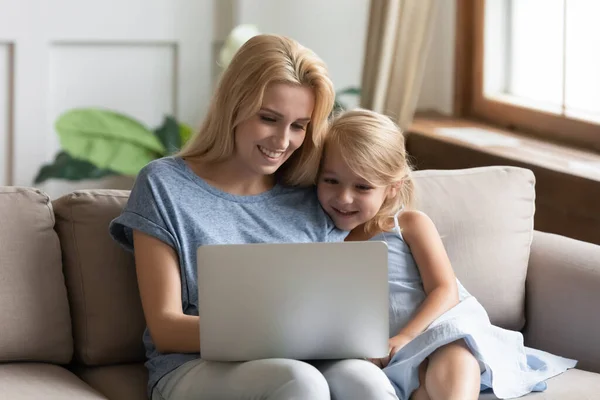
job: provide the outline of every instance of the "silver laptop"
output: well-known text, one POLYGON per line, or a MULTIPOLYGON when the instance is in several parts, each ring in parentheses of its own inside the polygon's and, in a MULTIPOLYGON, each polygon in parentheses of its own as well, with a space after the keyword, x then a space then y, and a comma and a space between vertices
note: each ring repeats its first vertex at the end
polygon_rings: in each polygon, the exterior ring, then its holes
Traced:
POLYGON ((388 256, 386 243, 377 241, 359 242, 276 244, 206 245, 197 249, 201 357, 206 360, 225 361, 243 361, 268 358, 285 358, 305 360, 385 357, 388 353, 389 325, 388 318, 388 256))

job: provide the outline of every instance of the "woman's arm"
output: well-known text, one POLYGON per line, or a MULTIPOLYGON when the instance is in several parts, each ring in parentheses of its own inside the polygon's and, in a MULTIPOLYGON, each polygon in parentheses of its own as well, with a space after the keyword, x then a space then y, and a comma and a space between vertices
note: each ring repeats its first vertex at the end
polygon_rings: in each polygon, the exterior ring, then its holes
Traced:
POLYGON ((458 288, 454 272, 437 229, 430 218, 423 213, 416 211, 405 211, 399 215, 399 221, 404 239, 409 246, 419 270, 427 297, 407 325, 396 335, 410 340, 422 332, 436 319, 458 303, 458 288))
POLYGON ((200 350, 199 327, 199 317, 186 315, 182 312, 181 287, 181 281, 178 257, 173 248, 161 241, 139 231, 133 230, 136 271, 140 295, 145 318, 154 343, 160 353, 196 353, 200 350))

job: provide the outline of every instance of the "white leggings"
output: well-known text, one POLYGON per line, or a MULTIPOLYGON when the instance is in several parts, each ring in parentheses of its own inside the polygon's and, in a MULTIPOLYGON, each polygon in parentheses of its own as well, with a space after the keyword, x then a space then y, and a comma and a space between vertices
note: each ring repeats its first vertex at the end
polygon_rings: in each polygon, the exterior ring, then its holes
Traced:
POLYGON ((269 359, 238 363, 224 363, 207 361, 200 359, 188 362, 165 376, 159 381, 152 393, 152 400, 292 400, 330 400, 398 400, 394 390, 386 375, 376 366, 370 362, 361 360, 321 361, 310 363, 286 359, 269 359))

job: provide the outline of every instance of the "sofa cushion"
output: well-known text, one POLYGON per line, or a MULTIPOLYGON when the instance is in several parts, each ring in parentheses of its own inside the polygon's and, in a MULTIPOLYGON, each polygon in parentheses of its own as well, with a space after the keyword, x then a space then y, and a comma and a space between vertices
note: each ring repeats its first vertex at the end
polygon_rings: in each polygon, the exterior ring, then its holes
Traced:
POLYGON ((35 400, 39 399, 50 400, 66 400, 70 399, 85 400, 104 400, 108 399, 97 392, 71 372, 64 368, 55 365, 32 363, 12 363, 8 364, 0 364, 0 378, 1 398, 15 400, 35 400))
POLYGON ((54 230, 54 216, 49 198, 39 190, 14 187, 0 187, 0 361, 32 361, 62 363, 68 363, 71 359, 73 346, 69 308, 62 269, 59 240, 54 230))
MULTIPOLYGON (((570 369, 564 373, 554 377, 546 381, 548 386, 546 390, 542 392, 528 394, 521 399, 526 400, 595 400, 599 398, 600 390, 600 374, 574 369, 570 369)), ((479 400, 487 400, 498 399, 493 394, 488 392, 480 395, 479 400)))
POLYGON ((142 338, 145 323, 138 290, 133 256, 120 248, 109 235, 108 227, 110 222, 120 213, 128 198, 129 191, 103 190, 76 191, 56 200, 53 204, 56 216, 56 230, 60 237, 63 255, 63 261, 72 314, 75 346, 75 354, 79 362, 89 366, 141 361, 145 360, 142 338))
POLYGON ((485 307, 493 324, 509 329, 518 330, 523 328, 525 320, 524 314, 525 282, 533 232, 533 220, 535 208, 535 178, 530 170, 514 167, 495 166, 460 170, 427 170, 414 172, 418 208, 428 214, 437 226, 456 274, 463 284, 485 307))
POLYGON ((102 394, 112 400, 147 400, 147 391, 148 373, 143 363, 132 364, 94 367, 83 367, 75 372, 81 379, 102 394))

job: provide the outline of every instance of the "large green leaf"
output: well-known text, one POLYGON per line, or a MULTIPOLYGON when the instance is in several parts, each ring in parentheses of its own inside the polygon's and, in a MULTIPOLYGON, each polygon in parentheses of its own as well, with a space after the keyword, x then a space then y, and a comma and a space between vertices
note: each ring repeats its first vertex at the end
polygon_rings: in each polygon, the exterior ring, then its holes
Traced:
POLYGON ((181 144, 182 146, 186 144, 187 142, 191 137, 193 132, 191 127, 189 125, 182 123, 179 124, 180 132, 181 144))
POLYGON ((88 161, 101 169, 109 169, 124 175, 134 175, 150 161, 165 155, 166 149, 152 132, 139 122, 128 116, 108 110, 88 108, 71 110, 60 116, 55 125, 63 149, 74 158, 88 161))
POLYGON ((97 168, 96 166, 86 161, 75 159, 65 152, 61 152, 57 154, 53 163, 42 166, 35 179, 35 184, 38 184, 52 178, 65 180, 76 181, 87 179, 98 179, 107 176, 116 174, 115 172, 110 170, 97 168))
POLYGON ((172 154, 178 151, 181 147, 181 142, 180 129, 178 124, 174 118, 167 116, 164 120, 162 125, 154 131, 155 134, 166 149, 166 154, 172 154))

